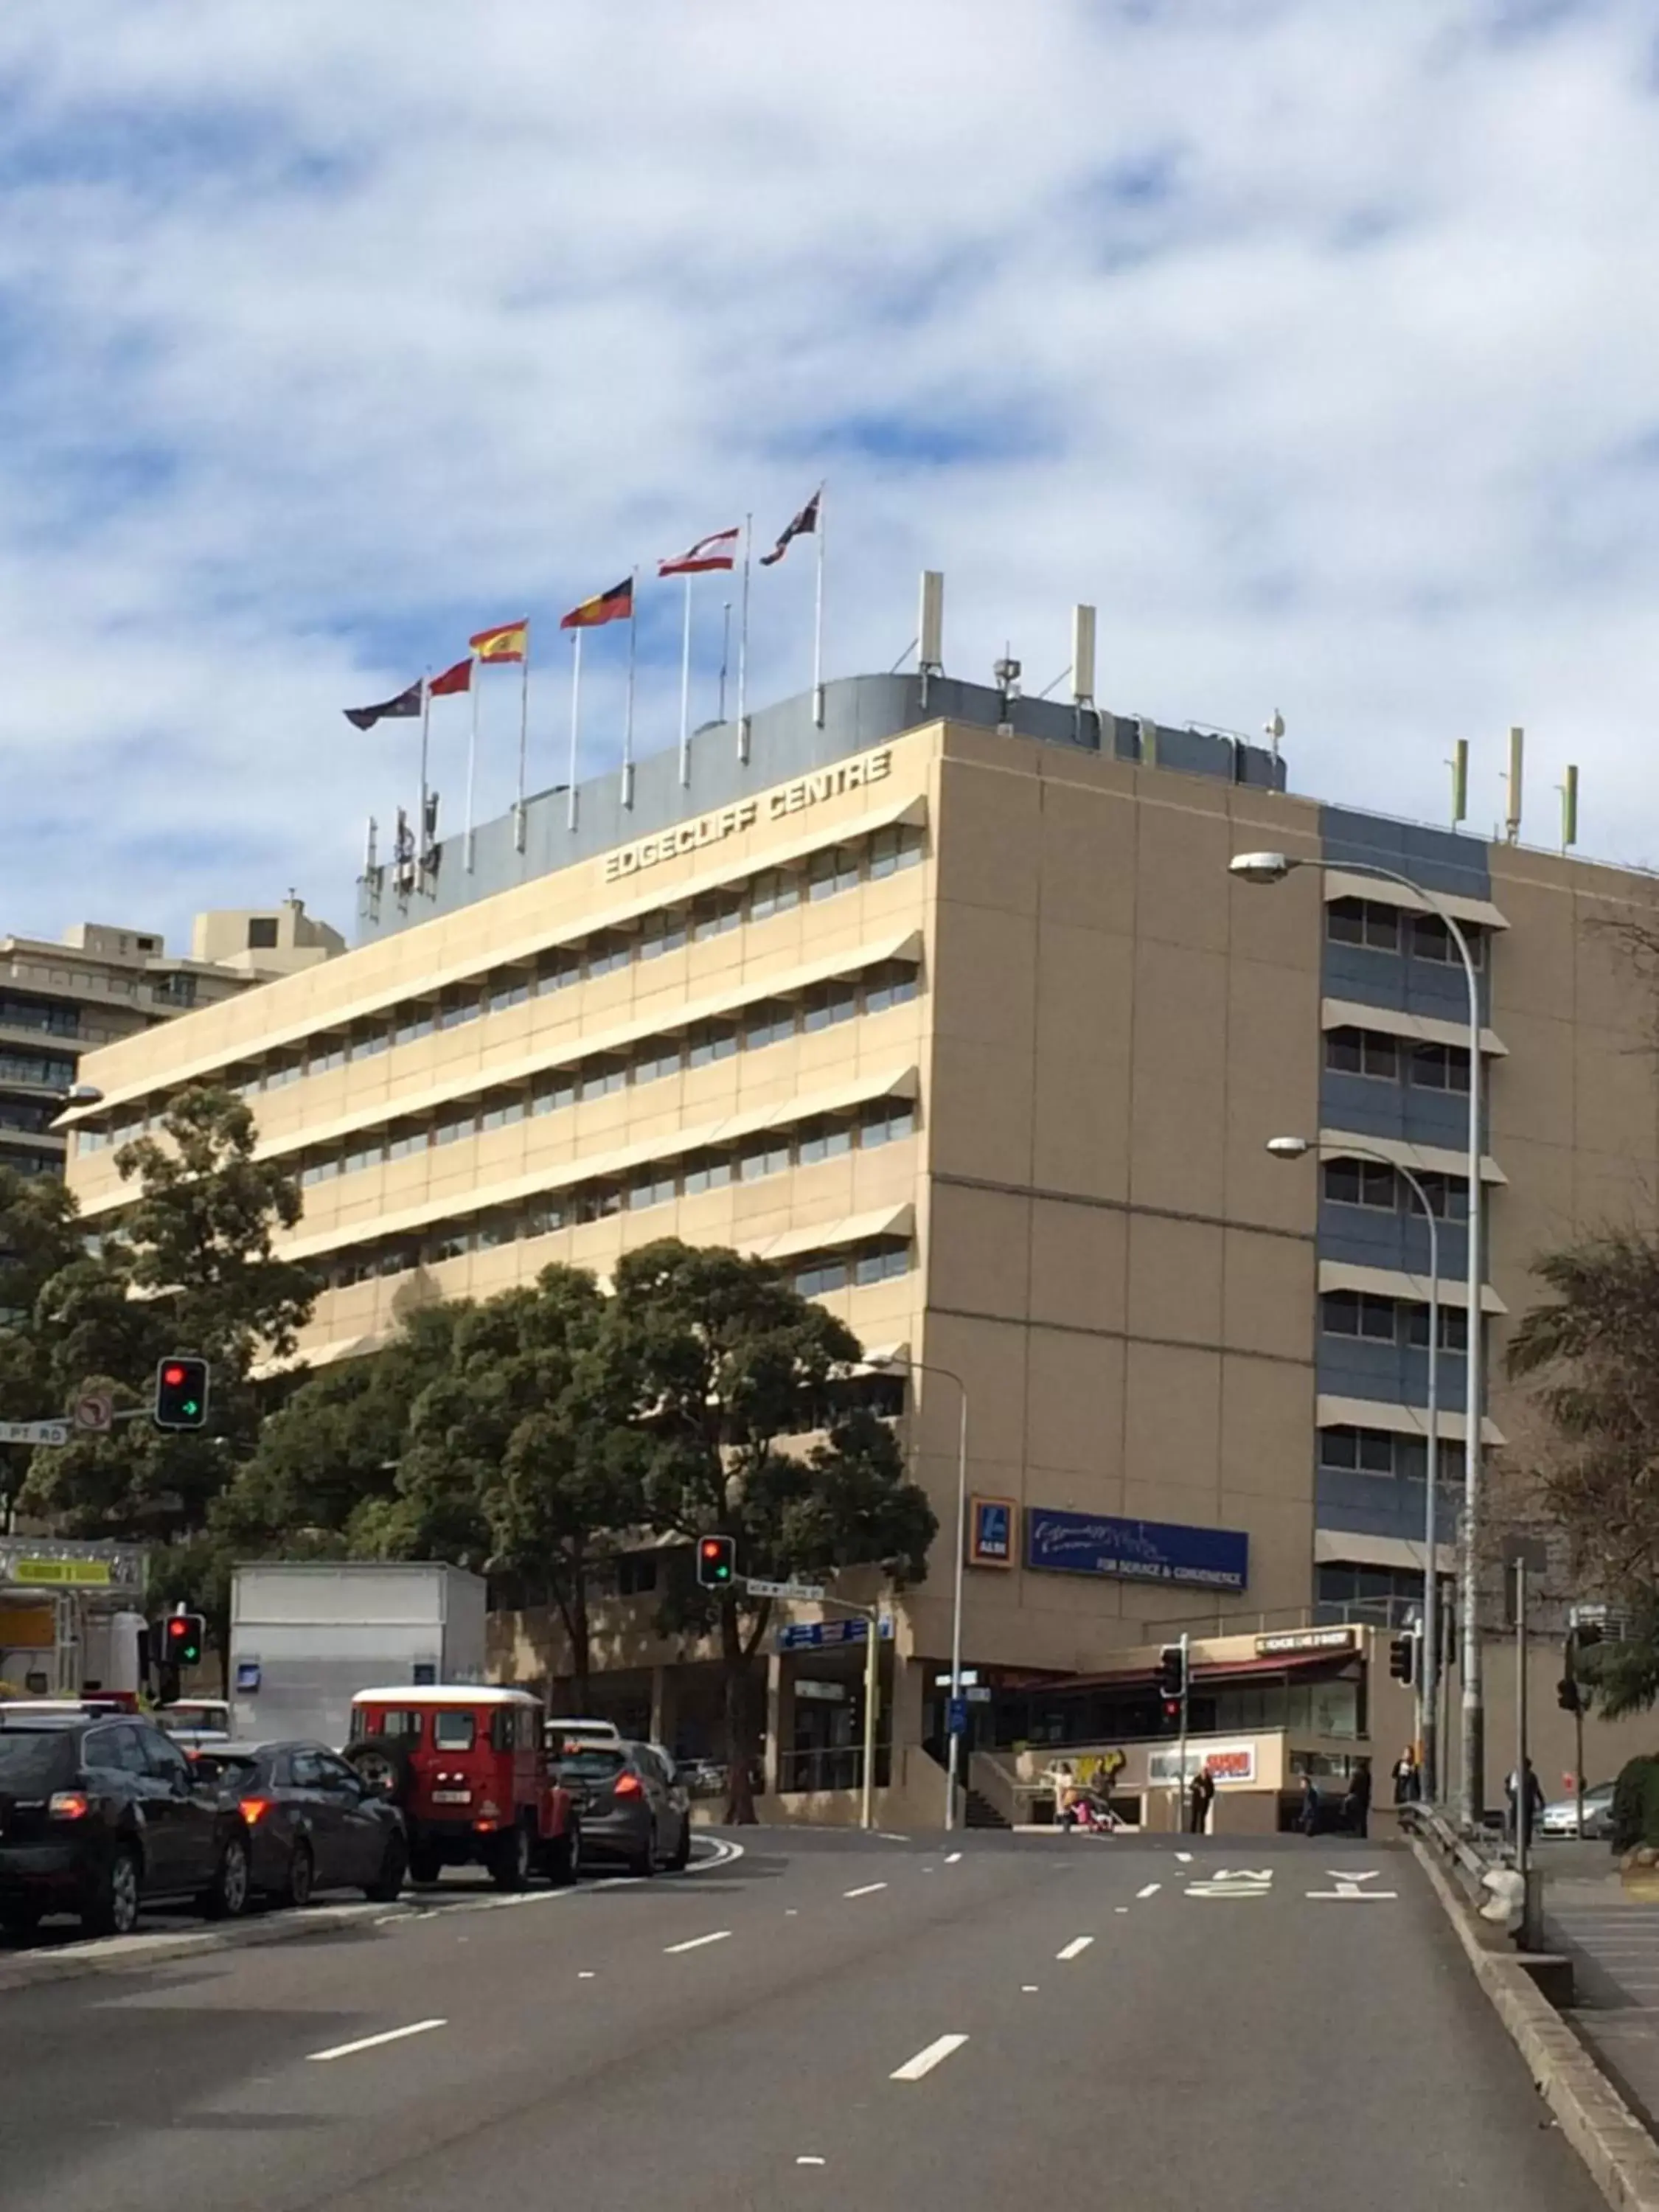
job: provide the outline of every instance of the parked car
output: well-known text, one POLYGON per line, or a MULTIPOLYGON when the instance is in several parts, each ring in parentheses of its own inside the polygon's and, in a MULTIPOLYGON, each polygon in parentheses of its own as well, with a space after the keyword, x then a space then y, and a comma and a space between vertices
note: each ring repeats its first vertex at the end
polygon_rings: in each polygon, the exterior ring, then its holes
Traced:
POLYGON ((521 1890, 536 1870, 561 1883, 576 1879, 584 1841, 574 1798, 548 1760, 542 1701, 520 1689, 452 1684, 361 1690, 353 1699, 350 1736, 343 1756, 366 1784, 386 1796, 402 1812, 408 1835, 410 1876, 418 1884, 434 1882, 445 1865, 482 1863, 501 1889, 521 1890))
POLYGON ((707 1757, 696 1757, 678 1761, 675 1767, 675 1778, 694 1797, 712 1797, 724 1795, 727 1786, 730 1771, 724 1762, 707 1757))
POLYGON ((622 1859, 636 1875, 649 1876, 661 1866, 683 1872, 690 1859, 691 1826, 689 1793, 653 1747, 635 1741, 621 1741, 616 1744, 586 1744, 568 1750, 560 1763, 561 1777, 580 1794, 579 1807, 584 1847, 590 1857, 602 1856, 622 1859))
POLYGON ((186 1751, 193 1746, 229 1744, 233 1735, 229 1705, 226 1701, 212 1699, 183 1699, 157 1709, 151 1717, 186 1751))
MULTIPOLYGON (((1604 1783, 1584 1791, 1583 1838, 1605 1840, 1610 1836, 1614 1784, 1604 1783)), ((1573 1837, 1580 1833, 1577 1798, 1571 1796, 1546 1804, 1537 1820, 1540 1837, 1573 1837)))
POLYGON ((88 1934, 129 1934, 145 1904, 193 1899, 212 1917, 234 1917, 246 1908, 249 1886, 248 1835, 240 1808, 214 1783, 198 1776, 179 1747, 147 1720, 70 1709, 55 1713, 0 1710, 0 1926, 11 1935, 28 1934, 46 1913, 76 1913, 88 1934))
POLYGON ((319 1743, 299 1741, 204 1748, 192 1755, 198 1774, 236 1802, 249 1836, 251 1889, 287 1905, 303 1907, 317 1892, 340 1887, 359 1887, 373 1902, 394 1902, 402 1888, 410 1859, 403 1816, 387 1796, 368 1787, 352 1765, 319 1743))
POLYGON ((544 1723, 544 1735, 550 1759, 556 1763, 568 1747, 592 1743, 617 1745, 623 1740, 617 1725, 606 1720, 554 1717, 544 1723))

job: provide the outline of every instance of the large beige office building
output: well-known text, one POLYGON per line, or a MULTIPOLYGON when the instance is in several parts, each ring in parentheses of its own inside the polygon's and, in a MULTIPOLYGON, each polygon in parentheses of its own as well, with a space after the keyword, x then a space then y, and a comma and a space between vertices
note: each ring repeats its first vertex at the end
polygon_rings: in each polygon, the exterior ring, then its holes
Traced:
MULTIPOLYGON (((494 1292, 558 1260, 605 1272, 629 1246, 669 1233, 773 1257, 884 1357, 926 1364, 903 1404, 908 1440, 945 1531, 927 1583, 901 1598, 884 1668, 884 1776, 895 1810, 937 1805, 951 1621, 959 1376, 970 1402, 965 1659, 976 1674, 972 1771, 981 1796, 1006 1814, 1055 1747, 1132 1744, 1131 1781, 1160 1779, 1157 1648, 1185 1629, 1197 1640, 1192 1717, 1243 1801, 1398 1745, 1412 1727, 1366 1627, 1400 1626, 1423 1589, 1427 1304, 1425 1231, 1390 1162, 1416 1170, 1442 1213, 1443 1571, 1452 1572, 1462 1441, 1467 1042, 1462 970, 1434 916, 1363 866, 1395 867, 1434 890, 1473 934, 1486 995, 1488 1357, 1494 1376, 1536 1252, 1605 1216, 1652 1212, 1659 1145, 1647 997, 1596 922, 1651 910, 1651 884, 1613 869, 1328 807, 1288 793, 1277 755, 1237 739, 917 676, 856 678, 698 735, 684 771, 664 755, 447 842, 423 872, 366 876, 356 950, 97 1054, 83 1070, 105 1100, 82 1119, 70 1173, 94 1218, 123 1202, 109 1145, 194 1079, 234 1085, 256 1105, 263 1146, 301 1175, 306 1214, 285 1246, 327 1277, 302 1352, 322 1364, 382 1343, 420 1299, 494 1292), (1325 863, 1268 890, 1229 877, 1230 855, 1263 846, 1325 863), (1318 1140, 1325 1158, 1286 1167, 1263 1147, 1287 1133, 1318 1140)), ((820 1802, 855 1779, 860 1657, 833 1611, 800 1606, 771 1636, 768 1781, 777 1804, 820 1802)), ((713 1747, 713 1671, 655 1638, 656 1554, 642 1546, 600 1607, 603 1703, 689 1751, 713 1747)), ((527 1615, 501 1625, 502 1663, 525 1675, 561 1666, 548 1623, 527 1615)), ((1494 1725, 1487 1789, 1500 1787, 1512 1745, 1494 1725)))

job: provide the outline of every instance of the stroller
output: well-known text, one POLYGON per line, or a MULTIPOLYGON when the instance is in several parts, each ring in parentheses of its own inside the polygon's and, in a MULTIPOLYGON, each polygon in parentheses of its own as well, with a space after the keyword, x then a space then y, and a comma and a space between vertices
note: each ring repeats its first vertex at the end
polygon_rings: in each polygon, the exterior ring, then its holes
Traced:
POLYGON ((1065 1829, 1095 1834, 1110 1834, 1123 1829, 1127 1825, 1111 1808, 1108 1801, 1102 1794, 1091 1789, 1079 1787, 1070 1794, 1061 1814, 1060 1825, 1065 1829))

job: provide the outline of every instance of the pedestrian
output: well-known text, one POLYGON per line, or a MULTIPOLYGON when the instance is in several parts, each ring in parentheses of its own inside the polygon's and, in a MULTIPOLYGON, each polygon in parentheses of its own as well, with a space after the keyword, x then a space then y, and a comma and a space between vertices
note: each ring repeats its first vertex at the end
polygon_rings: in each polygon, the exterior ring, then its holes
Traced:
POLYGON ((1343 1808, 1346 1826, 1350 1832, 1362 1838, 1367 1838, 1371 1793, 1371 1779, 1369 1760, 1362 1759, 1357 1762, 1350 1778, 1343 1808))
POLYGON ((1054 1790, 1054 1821, 1060 1828, 1070 1828, 1073 1820, 1073 1801, 1075 1790, 1075 1772, 1069 1762, 1062 1759, 1051 1767, 1049 1777, 1054 1790))
POLYGON ((1189 1832, 1199 1836, 1206 1832, 1210 1808, 1215 1795, 1216 1785, 1209 1770, 1206 1767, 1200 1770, 1192 1779, 1189 1793, 1189 1832))
POLYGON ((1421 1777, 1412 1745, 1407 1745, 1392 1769, 1395 1805, 1398 1807, 1419 1801, 1421 1794, 1421 1777))
POLYGON ((1524 1820, 1526 1844, 1530 1845, 1535 1817, 1543 1808, 1546 1798, 1529 1757, 1521 1775, 1512 1769, 1504 1784, 1507 1809, 1506 1826, 1510 1844, 1516 1844, 1520 1823, 1524 1820))
POLYGON ((1321 1826, 1322 1808, 1320 1794, 1311 1775, 1304 1772, 1302 1778, 1302 1797, 1298 1813, 1297 1826, 1301 1833, 1310 1838, 1318 1833, 1321 1826))

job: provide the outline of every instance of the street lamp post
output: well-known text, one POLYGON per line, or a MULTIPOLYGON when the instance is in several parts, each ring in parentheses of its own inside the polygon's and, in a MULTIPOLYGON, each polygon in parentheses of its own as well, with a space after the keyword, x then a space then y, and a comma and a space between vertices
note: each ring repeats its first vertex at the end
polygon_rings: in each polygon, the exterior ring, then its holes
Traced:
MULTIPOLYGON (((962 1694, 963 1628, 967 1504, 969 1397, 965 1382, 952 1370, 936 1364, 906 1357, 871 1361, 870 1364, 879 1371, 904 1374, 932 1374, 955 1383, 960 1396, 960 1407, 950 1685, 950 1718, 953 1719, 962 1694)), ((945 1826, 947 1832, 954 1831, 960 1768, 961 1733, 953 1726, 947 1729, 947 1785, 945 1826)))
MULTIPOLYGON (((1476 1540, 1480 1497, 1484 1363, 1482 1236, 1481 1026, 1478 975, 1467 939, 1454 916, 1433 891, 1403 873, 1371 863, 1343 860, 1340 872, 1392 883, 1407 890, 1439 918, 1458 950, 1466 975, 1468 1013, 1468 1348, 1466 1358, 1466 1424, 1463 1523, 1460 1580, 1462 1735, 1458 1814, 1466 1829, 1479 1826, 1484 1806, 1484 1702, 1478 1616, 1480 1577, 1476 1540)), ((1329 873, 1340 864, 1273 852, 1237 854, 1228 864, 1231 873, 1250 882, 1273 884, 1303 866, 1329 873)))
POLYGON ((1419 1732, 1424 1795, 1430 1802, 1437 1802, 1438 1765, 1437 1696, 1439 1600, 1437 1563, 1438 1404, 1438 1352, 1440 1322, 1438 1222, 1422 1184, 1413 1171, 1370 1147, 1345 1140, 1340 1146, 1319 1146, 1299 1136, 1267 1139, 1266 1150, 1277 1159, 1297 1159, 1310 1155, 1366 1158, 1388 1167, 1408 1184, 1427 1223, 1430 1261, 1429 1333, 1426 1421, 1424 1600, 1420 1680, 1418 1686, 1419 1732))

